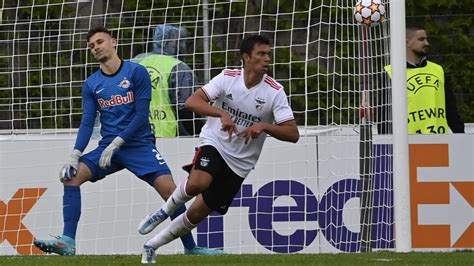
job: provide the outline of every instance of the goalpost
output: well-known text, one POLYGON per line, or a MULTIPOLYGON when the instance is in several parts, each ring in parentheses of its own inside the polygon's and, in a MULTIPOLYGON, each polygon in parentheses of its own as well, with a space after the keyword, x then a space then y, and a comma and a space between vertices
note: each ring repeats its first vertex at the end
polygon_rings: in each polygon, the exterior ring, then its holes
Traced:
MULTIPOLYGON (((225 0, 175 0, 157 1, 137 0, 17 1, 3 0, 0 12, 0 157, 0 255, 41 253, 31 245, 34 239, 62 233, 62 186, 57 178, 59 170, 73 147, 82 112, 81 88, 84 80, 99 68, 87 48, 85 34, 93 25, 105 25, 118 40, 118 53, 123 60, 130 60, 140 54, 152 52, 154 31, 157 25, 167 24, 184 30, 187 34, 168 41, 185 44, 177 49, 177 57, 193 70, 197 88, 226 68, 240 68, 239 41, 245 36, 258 33, 268 36, 272 42, 272 66, 269 74, 284 86, 302 136, 297 144, 282 143, 271 138, 267 140, 257 167, 247 179, 225 216, 211 215, 194 232, 198 245, 214 248, 222 248, 228 253, 276 253, 365 252, 373 250, 395 249, 395 222, 394 215, 398 202, 393 190, 398 164, 395 158, 407 150, 398 150, 396 137, 378 134, 377 127, 392 120, 380 121, 380 113, 391 109, 391 97, 386 97, 390 85, 383 72, 383 67, 391 63, 390 57, 394 42, 389 33, 395 30, 389 19, 370 29, 356 23, 353 16, 354 0, 331 1, 327 0, 293 1, 273 0, 251 1, 225 0)), ((147 237, 138 234, 136 229, 140 220, 149 212, 159 207, 163 202, 157 193, 125 170, 96 183, 82 185, 82 213, 76 240, 77 254, 138 254, 147 237)), ((177 184, 187 176, 179 167, 190 162, 199 139, 197 135, 157 139, 157 147, 170 166, 177 184)), ((161 253, 181 253, 183 248, 179 240, 161 249, 161 253)), ((97 143, 97 131, 89 145, 88 151, 97 143)), ((397 229, 407 230, 408 223, 397 223, 397 229)), ((398 1, 385 1, 388 10, 398 1)), ((400 251, 409 251, 409 245, 403 247, 400 251)))

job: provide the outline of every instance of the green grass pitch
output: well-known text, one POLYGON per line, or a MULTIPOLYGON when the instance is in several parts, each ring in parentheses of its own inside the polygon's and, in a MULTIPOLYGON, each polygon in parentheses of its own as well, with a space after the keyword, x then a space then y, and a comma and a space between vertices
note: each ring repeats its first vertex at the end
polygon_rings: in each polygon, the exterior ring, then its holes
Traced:
MULTIPOLYGON (((303 266, 310 265, 415 265, 474 265, 474 252, 472 251, 452 252, 419 252, 405 253, 383 252, 364 253, 324 254, 293 254, 283 255, 279 254, 251 255, 244 254, 240 255, 200 256, 170 255, 157 255, 157 265, 223 265, 227 266, 232 265, 269 265, 273 266, 282 265, 299 265, 303 266)), ((19 265, 23 266, 32 265, 79 265, 83 266, 94 265, 140 265, 140 257, 137 255, 124 255, 92 256, 80 255, 73 257, 67 257, 52 255, 45 255, 41 256, 0 256, 0 265, 19 265)))

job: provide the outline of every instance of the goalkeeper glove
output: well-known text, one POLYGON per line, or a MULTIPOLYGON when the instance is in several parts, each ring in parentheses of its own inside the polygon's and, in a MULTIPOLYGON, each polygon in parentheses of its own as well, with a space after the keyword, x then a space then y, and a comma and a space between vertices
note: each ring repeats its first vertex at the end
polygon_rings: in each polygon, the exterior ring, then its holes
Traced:
POLYGON ((74 149, 69 158, 60 171, 59 177, 61 182, 68 181, 70 181, 77 173, 77 171, 79 163, 79 159, 82 155, 82 152, 76 149, 74 149))
POLYGON ((108 168, 111 164, 111 159, 113 155, 113 153, 116 149, 120 148, 120 146, 124 144, 124 140, 121 137, 117 136, 104 150, 101 155, 99 162, 99 167, 103 169, 108 168))

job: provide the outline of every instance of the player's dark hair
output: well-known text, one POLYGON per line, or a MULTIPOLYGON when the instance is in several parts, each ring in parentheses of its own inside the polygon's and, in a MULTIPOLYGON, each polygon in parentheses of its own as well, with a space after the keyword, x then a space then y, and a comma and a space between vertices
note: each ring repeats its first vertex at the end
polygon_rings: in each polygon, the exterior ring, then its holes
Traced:
POLYGON ((423 26, 415 24, 411 24, 413 25, 407 25, 406 28, 406 37, 407 39, 411 37, 414 32, 421 30, 425 30, 423 26))
POLYGON ((101 32, 105 33, 112 37, 112 35, 110 31, 108 29, 101 25, 99 25, 92 28, 88 31, 86 38, 88 43, 90 39, 94 34, 101 32))
POLYGON ((240 54, 241 56, 245 53, 249 55, 252 53, 253 49, 256 44, 263 44, 270 45, 270 41, 267 37, 260 35, 250 35, 243 39, 240 46, 240 54))

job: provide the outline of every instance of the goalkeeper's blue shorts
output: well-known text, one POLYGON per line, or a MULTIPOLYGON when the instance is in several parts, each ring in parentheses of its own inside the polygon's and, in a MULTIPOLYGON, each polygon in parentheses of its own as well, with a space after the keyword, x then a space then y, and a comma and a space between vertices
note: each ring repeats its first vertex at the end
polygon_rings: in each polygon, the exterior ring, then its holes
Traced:
POLYGON ((172 174, 167 164, 158 151, 153 143, 135 142, 126 143, 117 150, 114 151, 111 161, 111 165, 105 169, 99 168, 99 161, 101 154, 108 144, 100 144, 97 148, 81 157, 80 161, 87 165, 92 173, 91 182, 95 182, 102 179, 106 176, 121 170, 125 168, 132 172, 132 173, 152 186, 157 177, 167 174, 172 174))

